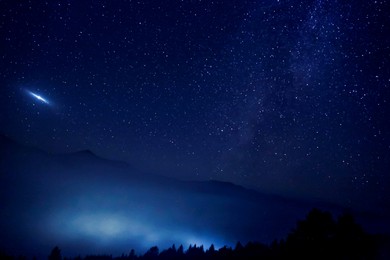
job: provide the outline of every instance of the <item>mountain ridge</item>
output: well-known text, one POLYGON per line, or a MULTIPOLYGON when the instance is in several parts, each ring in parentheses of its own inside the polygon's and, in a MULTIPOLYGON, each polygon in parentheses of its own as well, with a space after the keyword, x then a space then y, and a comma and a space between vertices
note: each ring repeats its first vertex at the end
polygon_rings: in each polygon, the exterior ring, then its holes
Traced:
MULTIPOLYGON (((100 158, 91 152, 79 152, 68 154, 52 154, 0 137, 0 151, 7 156, 0 156, 0 201, 2 205, 0 212, 0 229, 4 231, 0 236, 0 244, 11 250, 16 245, 28 246, 31 240, 19 238, 19 234, 29 230, 28 236, 37 238, 32 245, 37 247, 41 244, 52 243, 52 239, 47 239, 54 237, 69 250, 79 253, 81 249, 75 246, 75 241, 81 240, 89 244, 82 249, 88 252, 98 244, 117 248, 119 253, 126 248, 123 241, 130 241, 136 249, 147 249, 153 244, 165 247, 175 244, 207 244, 212 241, 216 245, 233 245, 238 241, 258 241, 267 243, 286 235, 295 224, 298 219, 302 219, 311 208, 318 207, 332 212, 338 215, 347 209, 325 203, 305 201, 263 193, 229 182, 216 180, 198 181, 184 181, 157 175, 150 175, 123 164, 100 158)), ((383 223, 377 220, 377 216, 369 215, 370 223, 378 224, 377 230, 390 230, 388 226, 384 228, 383 223)))
POLYGON ((54 158, 65 164, 66 164, 76 161, 74 160, 82 161, 87 164, 94 163, 98 163, 102 165, 109 165, 122 170, 122 174, 126 174, 126 172, 137 172, 139 178, 149 180, 154 178, 158 181, 162 181, 165 183, 172 183, 189 184, 193 190, 201 191, 209 193, 216 193, 212 191, 212 189, 221 190, 228 190, 233 194, 236 192, 246 192, 254 196, 261 195, 270 198, 276 198, 287 201, 298 201, 307 204, 319 203, 321 205, 328 208, 336 208, 344 210, 352 210, 330 202, 316 200, 312 201, 308 199, 304 200, 295 198, 290 198, 277 194, 265 193, 253 188, 249 188, 232 182, 219 180, 205 180, 201 181, 189 180, 181 180, 153 173, 142 171, 123 161, 108 159, 95 154, 92 150, 88 149, 77 150, 77 151, 66 153, 52 153, 35 147, 30 145, 23 144, 5 135, 0 133, 0 151, 4 150, 4 145, 6 149, 17 148, 12 150, 22 149, 25 153, 30 152, 54 158))

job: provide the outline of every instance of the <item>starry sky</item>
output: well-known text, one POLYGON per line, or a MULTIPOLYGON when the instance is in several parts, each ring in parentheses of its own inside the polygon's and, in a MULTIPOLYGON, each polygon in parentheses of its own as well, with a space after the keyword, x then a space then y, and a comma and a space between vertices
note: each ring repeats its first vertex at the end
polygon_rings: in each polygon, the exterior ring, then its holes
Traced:
POLYGON ((90 150, 101 157, 126 162, 143 171, 185 180, 219 180, 228 181, 264 192, 297 198, 318 199, 353 207, 384 210, 390 202, 388 191, 390 187, 390 90, 390 35, 388 14, 385 10, 386 1, 288 0, 233 0, 103 1, 99 0, 71 1, 7 1, 0 1, 0 132, 20 142, 54 153, 68 153, 83 150, 90 150))

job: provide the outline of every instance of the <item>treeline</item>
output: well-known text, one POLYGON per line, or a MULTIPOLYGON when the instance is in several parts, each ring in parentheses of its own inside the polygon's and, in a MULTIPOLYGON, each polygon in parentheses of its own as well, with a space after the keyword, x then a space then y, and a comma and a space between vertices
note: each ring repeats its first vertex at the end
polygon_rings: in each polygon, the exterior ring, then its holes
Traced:
MULTIPOLYGON (((187 260, 204 259, 208 260, 231 259, 340 259, 386 259, 385 252, 381 252, 380 248, 383 241, 379 237, 366 233, 355 221, 351 214, 344 214, 335 221, 331 214, 314 208, 307 216, 305 220, 298 221, 296 228, 284 240, 276 241, 269 245, 253 242, 243 245, 239 241, 234 248, 225 246, 221 248, 217 249, 212 245, 206 249, 201 245, 191 245, 185 250, 181 244, 177 249, 175 245, 167 249, 160 251, 158 247, 151 247, 144 255, 137 255, 133 249, 129 254, 124 254, 119 257, 114 257, 110 255, 91 255, 83 257, 65 258, 61 257, 61 250, 56 246, 47 259, 51 260, 104 260, 109 259, 126 260, 187 260)), ((15 259, 10 256, 9 259, 15 259)))

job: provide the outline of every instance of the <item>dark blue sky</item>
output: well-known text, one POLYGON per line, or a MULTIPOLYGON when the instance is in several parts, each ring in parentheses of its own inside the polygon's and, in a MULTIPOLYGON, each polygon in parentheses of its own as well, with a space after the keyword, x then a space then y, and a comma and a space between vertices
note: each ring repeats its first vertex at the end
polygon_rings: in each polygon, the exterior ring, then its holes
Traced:
POLYGON ((20 142, 58 153, 88 149, 105 158, 125 161, 142 170, 182 179, 200 180, 213 179, 229 181, 270 193, 310 199, 318 198, 348 206, 379 209, 389 205, 390 165, 389 17, 385 10, 385 1, 329 1, 323 0, 197 1, 0 1, 0 132, 20 142), (45 104, 30 92, 47 99, 45 104))

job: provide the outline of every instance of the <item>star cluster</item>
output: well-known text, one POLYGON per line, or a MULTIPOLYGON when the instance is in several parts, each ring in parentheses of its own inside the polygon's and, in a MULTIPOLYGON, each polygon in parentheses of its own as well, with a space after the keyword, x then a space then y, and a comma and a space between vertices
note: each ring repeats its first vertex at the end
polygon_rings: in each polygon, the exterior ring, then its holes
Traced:
POLYGON ((102 157, 126 161, 138 168, 182 179, 214 179, 230 181, 267 192, 296 197, 318 198, 351 206, 365 204, 369 207, 375 202, 379 208, 389 202, 387 192, 390 182, 387 172, 390 166, 389 50, 389 19, 384 9, 386 1, 330 1, 325 0, 231 1, 100 1, 5 1, 1 2, 0 35, 0 83, 0 131, 21 141, 54 152, 71 152, 88 148, 102 157), (22 93, 24 89, 40 94, 57 104, 52 108, 37 106, 22 93))

